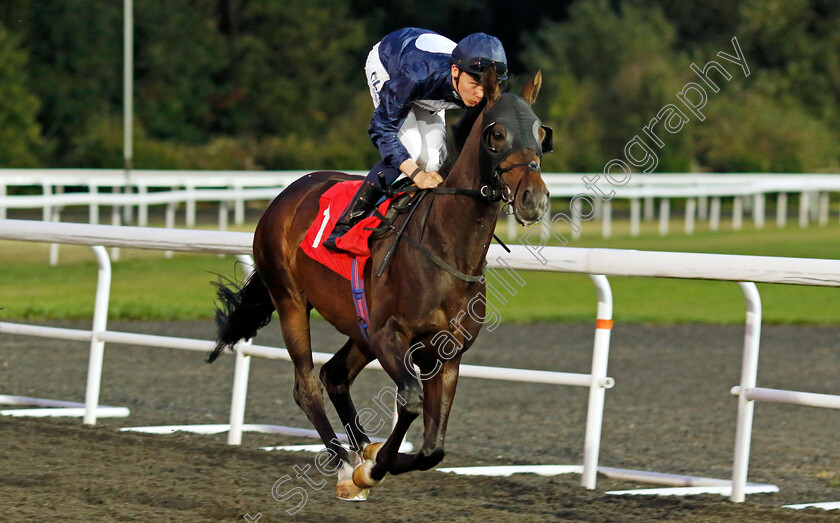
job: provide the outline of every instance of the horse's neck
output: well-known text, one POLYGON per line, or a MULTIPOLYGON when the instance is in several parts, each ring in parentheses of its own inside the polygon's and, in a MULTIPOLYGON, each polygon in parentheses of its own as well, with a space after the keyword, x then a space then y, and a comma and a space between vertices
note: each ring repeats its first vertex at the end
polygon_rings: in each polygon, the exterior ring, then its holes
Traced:
MULTIPOLYGON (((455 266, 472 274, 483 266, 485 256, 494 231, 498 215, 498 203, 489 204, 486 200, 464 195, 437 194, 433 200, 424 236, 439 244, 441 252, 445 253, 446 259, 454 261, 455 266)), ((477 161, 468 162, 462 157, 455 165, 450 173, 440 186, 454 188, 479 190, 480 180, 477 161)))

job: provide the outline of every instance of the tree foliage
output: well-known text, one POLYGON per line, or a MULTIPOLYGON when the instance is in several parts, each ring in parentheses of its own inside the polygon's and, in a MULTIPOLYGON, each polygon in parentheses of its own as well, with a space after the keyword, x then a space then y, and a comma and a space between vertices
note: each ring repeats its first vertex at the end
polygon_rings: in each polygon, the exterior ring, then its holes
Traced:
MULTIPOLYGON (((546 94, 541 98, 552 120, 561 122, 562 146, 569 150, 559 154, 554 167, 560 170, 601 170, 608 160, 622 153, 625 144, 642 130, 664 105, 673 102, 675 93, 680 89, 680 72, 676 67, 679 55, 674 51, 675 31, 662 12, 654 6, 629 4, 618 12, 604 0, 578 2, 571 8, 569 21, 545 23, 533 38, 525 53, 525 61, 546 73, 546 94)), ((688 168, 685 135, 679 135, 668 143, 667 154, 660 159, 661 169, 677 171, 688 168)))
MULTIPOLYGON (((833 0, 565 0, 548 4, 534 0, 413 0, 387 5, 369 0, 173 0, 166 2, 135 2, 135 129, 134 166, 152 168, 306 168, 365 169, 378 159, 366 133, 372 109, 362 73, 366 53, 387 32, 408 25, 427 27, 456 40, 480 30, 503 38, 512 71, 523 78, 542 68, 545 80, 537 111, 555 130, 556 153, 545 158, 546 170, 601 171, 606 162, 623 154, 625 145, 642 131, 688 82, 699 81, 688 66, 716 60, 718 50, 732 54, 731 38, 737 37, 750 68, 750 76, 738 74, 708 98, 703 122, 694 118, 677 133, 663 135, 663 146, 654 147, 659 159, 658 171, 712 170, 723 171, 818 171, 836 169, 840 156, 840 4, 833 0)), ((0 166, 115 167, 122 166, 122 128, 123 5, 110 0, 3 0, 0 13, 0 166)), ((732 73, 739 67, 727 62, 732 73)))
POLYGON ((838 55, 840 10, 829 4, 799 0, 751 0, 737 3, 712 1, 686 8, 687 2, 608 2, 604 0, 580 0, 571 7, 568 20, 544 23, 527 46, 522 60, 547 73, 547 96, 543 96, 543 106, 553 122, 559 122, 560 151, 547 167, 559 170, 601 170, 608 160, 622 156, 625 145, 638 134, 644 139, 643 129, 665 104, 676 103, 676 95, 687 83, 700 81, 688 66, 693 63, 702 68, 710 59, 724 63, 733 75, 717 94, 708 89, 705 121, 694 119, 678 133, 668 136, 664 146, 658 149, 660 171, 710 170, 721 171, 806 171, 836 169, 840 154, 836 113, 838 109, 838 60, 825 60, 838 55), (736 65, 722 60, 716 52, 735 53, 730 40, 737 37, 751 70, 747 78, 736 65), (704 33, 694 15, 709 22, 710 32, 704 33))
POLYGON ((34 167, 40 165, 40 159, 47 151, 36 117, 39 107, 39 100, 29 92, 27 77, 25 73, 27 57, 24 51, 20 49, 15 38, 0 23, 0 165, 12 167, 34 167))

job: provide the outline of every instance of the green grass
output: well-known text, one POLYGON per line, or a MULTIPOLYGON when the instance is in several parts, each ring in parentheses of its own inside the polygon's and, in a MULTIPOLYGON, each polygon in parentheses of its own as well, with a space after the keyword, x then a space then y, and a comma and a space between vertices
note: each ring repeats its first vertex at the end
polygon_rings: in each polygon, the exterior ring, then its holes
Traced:
MULTIPOLYGON (((743 230, 733 231, 728 221, 723 221, 721 231, 709 231, 707 223, 698 222, 695 234, 684 235, 682 221, 672 219, 669 234, 664 237, 658 235, 658 222, 643 223, 639 237, 629 237, 629 221, 616 221, 613 225, 613 239, 600 238, 600 222, 584 222, 581 239, 570 241, 568 247, 632 249, 655 251, 687 252, 840 259, 840 229, 835 214, 829 226, 802 229, 789 221, 787 228, 778 229, 772 221, 759 231, 745 221, 743 230)), ((610 277, 614 300, 614 318, 620 322, 673 322, 742 323, 745 315, 745 301, 738 285, 733 282, 724 282, 654 278, 610 277)), ((591 320, 595 314, 597 296, 593 283, 584 275, 519 272, 527 285, 505 305, 498 304, 499 313, 504 320, 518 322, 580 320, 591 320)), ((840 324, 840 289, 835 288, 786 285, 759 284, 764 322, 782 324, 840 324)), ((506 234, 506 224, 500 222, 497 233, 506 234)), ((518 226, 517 234, 522 235, 526 231, 518 226)), ((560 245, 560 240, 553 239, 552 245, 560 245)))
MULTIPOLYGON (((160 252, 123 250, 120 261, 114 262, 109 319, 211 319, 213 312, 214 289, 209 283, 217 278, 214 273, 233 278, 242 274, 233 257, 179 254, 166 260, 160 252)), ((3 320, 88 319, 92 316, 96 279, 96 264, 90 249, 82 247, 62 246, 60 266, 48 266, 48 245, 0 241, 0 316, 3 320)), ((583 237, 568 245, 578 247, 630 248, 644 250, 699 252, 840 259, 840 226, 834 223, 828 227, 800 229, 793 224, 780 230, 770 223, 762 230, 753 230, 745 223, 745 230, 710 232, 701 228, 692 236, 683 235, 679 222, 673 222, 670 235, 663 238, 656 233, 656 224, 645 224, 639 238, 629 238, 627 222, 615 222, 614 239, 600 240, 598 223, 585 224, 583 237)), ((740 323, 744 321, 745 307, 742 293, 736 283, 671 279, 614 277, 610 279, 614 297, 614 315, 617 322, 681 322, 740 323)), ((594 321, 597 293, 587 275, 517 271, 527 284, 504 304, 491 297, 491 303, 503 321, 518 322, 549 321, 594 321)), ((760 284, 759 289, 763 302, 763 315, 765 323, 840 324, 840 289, 830 288, 760 284)), ((506 228, 500 223, 499 233, 506 228)))
MULTIPOLYGON (((745 301, 738 285, 734 282, 620 277, 609 278, 614 300, 614 317, 617 322, 645 322, 668 323, 694 322, 713 323, 743 323, 745 316, 745 301)), ((594 321, 597 301, 595 288, 588 276, 524 271, 518 273, 527 284, 503 306, 497 299, 490 299, 503 321, 518 322, 555 321, 594 321)), ((780 324, 840 324, 840 289, 781 285, 758 284, 762 301, 764 322, 780 324)))
MULTIPOLYGON (((231 278, 242 273, 233 257, 221 257, 210 255, 175 254, 172 259, 165 259, 161 252, 122 250, 120 261, 112 263, 112 287, 109 311, 109 319, 157 319, 166 320, 211 318, 213 313, 214 288, 209 284, 221 274, 231 278)), ((0 246, 0 309, 0 319, 86 319, 92 317, 97 275, 97 266, 92 252, 87 248, 62 246, 59 267, 49 267, 46 247, 34 249, 32 245, 3 242, 0 246), (10 259, 8 255, 15 251, 26 253, 25 259, 10 259)))

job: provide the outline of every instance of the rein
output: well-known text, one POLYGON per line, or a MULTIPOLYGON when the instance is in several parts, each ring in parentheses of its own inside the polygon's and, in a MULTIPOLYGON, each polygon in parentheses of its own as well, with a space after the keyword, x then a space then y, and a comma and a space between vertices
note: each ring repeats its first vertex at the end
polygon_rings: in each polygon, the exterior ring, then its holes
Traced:
MULTIPOLYGON (((376 273, 377 278, 381 276, 390 261, 403 234, 414 213, 425 196, 430 193, 439 194, 469 196, 480 200, 484 200, 489 204, 503 200, 508 207, 512 204, 515 194, 511 189, 501 181, 501 174, 520 167, 527 167, 523 177, 532 171, 540 171, 541 167, 536 161, 530 161, 513 164, 502 169, 498 168, 493 171, 493 188, 488 184, 483 185, 478 189, 439 187, 424 190, 415 186, 407 188, 397 189, 388 188, 384 191, 386 196, 391 197, 397 194, 419 192, 417 199, 412 205, 408 215, 398 230, 390 225, 386 226, 397 234, 384 257, 376 273)), ((411 246, 425 256, 436 265, 458 279, 471 283, 483 281, 483 265, 481 275, 470 275, 463 272, 454 267, 420 244, 422 243, 407 235, 405 237, 411 246)), ((494 233, 493 236, 507 252, 511 251, 494 233)))
POLYGON ((460 271, 451 265, 420 244, 418 241, 407 235, 406 238, 410 245, 424 255, 431 261, 440 268, 459 279, 471 283, 481 282, 484 278, 483 274, 486 263, 482 266, 481 273, 480 275, 473 276, 460 271))
POLYGON ((394 240, 385 255, 381 264, 376 273, 376 277, 380 277, 384 271, 392 256, 401 237, 412 217, 414 213, 419 207, 420 203, 427 193, 422 191, 417 197, 417 201, 412 206, 407 217, 403 222, 398 231, 392 225, 388 224, 387 227, 397 232, 394 240))
POLYGON ((445 187, 436 187, 429 189, 421 189, 416 186, 405 188, 387 188, 382 191, 386 197, 392 197, 399 194, 419 192, 440 194, 469 196, 478 199, 482 199, 490 203, 494 203, 499 201, 503 201, 508 204, 512 203, 514 195, 511 189, 501 181, 501 175, 514 169, 520 167, 527 167, 526 171, 522 176, 526 176, 529 172, 534 171, 541 172, 541 166, 534 161, 513 164, 502 169, 500 168, 495 169, 493 174, 492 185, 488 184, 483 185, 477 189, 472 189, 445 187))

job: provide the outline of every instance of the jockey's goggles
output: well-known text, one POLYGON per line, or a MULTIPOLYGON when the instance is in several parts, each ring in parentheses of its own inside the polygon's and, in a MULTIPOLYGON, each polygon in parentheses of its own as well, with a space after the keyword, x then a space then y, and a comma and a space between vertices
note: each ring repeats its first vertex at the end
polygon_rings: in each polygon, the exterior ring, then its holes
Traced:
POLYGON ((497 77, 499 80, 503 80, 507 79, 508 73, 508 68, 505 62, 480 57, 469 60, 460 60, 455 63, 459 68, 469 73, 481 75, 491 65, 495 66, 497 77))

